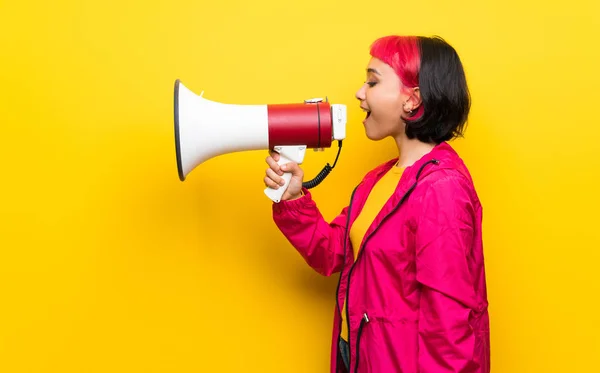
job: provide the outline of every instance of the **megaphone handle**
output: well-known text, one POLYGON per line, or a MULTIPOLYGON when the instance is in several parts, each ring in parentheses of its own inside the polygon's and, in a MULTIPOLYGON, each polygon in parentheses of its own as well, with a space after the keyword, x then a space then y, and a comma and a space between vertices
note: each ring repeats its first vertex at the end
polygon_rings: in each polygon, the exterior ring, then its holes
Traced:
MULTIPOLYGON (((287 172, 282 175, 283 181, 284 179, 285 184, 281 186, 277 189, 275 189, 268 187, 265 189, 265 193, 273 202, 278 203, 280 202, 283 195, 287 189, 292 176, 291 172, 287 172)), ((279 162, 277 162, 280 166, 291 161, 284 156, 280 156, 279 162)))
MULTIPOLYGON (((277 163, 281 166, 282 165, 294 161, 299 164, 303 163, 306 147, 304 144, 299 146, 279 146, 274 149, 279 153, 280 157, 277 163)), ((284 180, 285 184, 276 189, 268 187, 264 190, 265 194, 275 203, 279 203, 283 195, 287 189, 292 176, 291 172, 285 172, 282 177, 284 180)))

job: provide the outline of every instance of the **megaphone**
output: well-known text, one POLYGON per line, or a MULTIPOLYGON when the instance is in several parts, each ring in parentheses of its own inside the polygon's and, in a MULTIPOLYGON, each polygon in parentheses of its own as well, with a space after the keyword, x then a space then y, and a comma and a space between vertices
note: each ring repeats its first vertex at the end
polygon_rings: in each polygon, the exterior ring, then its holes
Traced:
MULTIPOLYGON (((278 164, 282 165, 291 161, 302 164, 307 148, 319 150, 330 147, 333 140, 337 140, 339 145, 338 156, 333 166, 327 165, 316 178, 303 184, 307 188, 313 187, 319 184, 335 165, 339 156, 342 141, 345 137, 347 116, 346 106, 341 104, 332 104, 319 98, 306 100, 300 103, 250 105, 226 104, 204 99, 202 90, 199 96, 186 87, 177 78, 175 82, 174 99, 174 124, 177 166, 180 181, 184 181, 189 173, 198 166, 209 159, 223 154, 243 151, 267 149, 276 151, 281 155, 278 164)), ((267 187, 264 192, 272 201, 279 203, 283 194, 288 187, 291 176, 289 172, 282 175, 286 183, 277 189, 267 187)))

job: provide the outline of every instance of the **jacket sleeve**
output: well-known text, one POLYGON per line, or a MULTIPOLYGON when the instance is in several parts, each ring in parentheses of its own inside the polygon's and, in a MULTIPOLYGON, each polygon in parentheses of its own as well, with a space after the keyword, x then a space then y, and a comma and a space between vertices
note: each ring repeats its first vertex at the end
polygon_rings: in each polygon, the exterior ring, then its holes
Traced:
POLYGON ((470 322, 472 312, 478 310, 473 280, 470 270, 470 253, 475 224, 475 216, 469 192, 470 188, 466 179, 461 176, 447 174, 427 187, 422 200, 422 210, 416 227, 416 278, 421 287, 418 342, 419 352, 418 373, 481 373, 479 365, 475 360, 476 337, 470 322))
POLYGON ((344 243, 347 207, 330 223, 326 222, 317 207, 309 191, 304 187, 303 191, 305 195, 295 200, 285 201, 274 203, 272 208, 274 221, 280 230, 291 244, 301 255, 310 267, 324 276, 328 276, 341 270, 344 257, 344 243))

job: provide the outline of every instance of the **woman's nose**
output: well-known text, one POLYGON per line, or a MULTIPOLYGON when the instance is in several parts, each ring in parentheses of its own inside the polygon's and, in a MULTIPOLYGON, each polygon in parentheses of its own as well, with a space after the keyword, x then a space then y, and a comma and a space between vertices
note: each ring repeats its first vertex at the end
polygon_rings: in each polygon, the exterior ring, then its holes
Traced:
POLYGON ((365 99, 365 87, 366 83, 362 85, 360 89, 356 92, 355 96, 358 100, 362 100, 361 101, 365 99))

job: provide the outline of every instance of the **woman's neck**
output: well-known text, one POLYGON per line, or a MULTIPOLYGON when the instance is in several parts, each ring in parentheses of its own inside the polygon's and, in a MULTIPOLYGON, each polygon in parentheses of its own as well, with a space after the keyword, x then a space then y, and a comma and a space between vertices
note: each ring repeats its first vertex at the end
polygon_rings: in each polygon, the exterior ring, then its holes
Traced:
POLYGON ((408 167, 412 165, 417 161, 430 152, 436 145, 432 143, 424 143, 417 139, 409 139, 404 135, 396 140, 397 145, 399 153, 399 159, 397 165, 399 167, 408 167))

